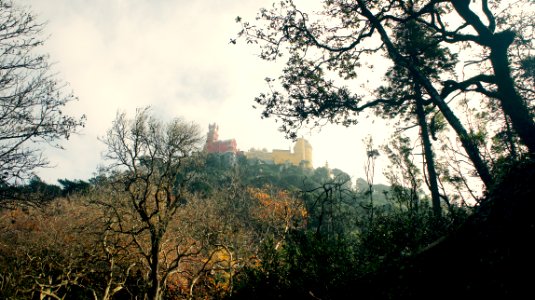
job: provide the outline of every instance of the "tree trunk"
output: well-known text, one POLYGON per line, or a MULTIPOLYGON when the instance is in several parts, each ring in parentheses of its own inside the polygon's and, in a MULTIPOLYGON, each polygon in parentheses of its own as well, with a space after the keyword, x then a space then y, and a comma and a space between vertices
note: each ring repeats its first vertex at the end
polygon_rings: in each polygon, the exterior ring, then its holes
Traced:
POLYGON ((451 2, 457 13, 471 26, 477 31, 478 35, 477 43, 490 49, 490 60, 494 71, 495 81, 498 88, 498 95, 503 111, 510 117, 512 125, 520 138, 521 142, 527 146, 531 157, 535 157, 535 123, 531 114, 526 104, 516 90, 511 74, 507 52, 515 37, 515 33, 509 29, 494 34, 494 17, 487 13, 487 17, 492 25, 486 26, 480 19, 477 14, 472 11, 469 5, 470 2, 465 0, 453 0, 451 2))
POLYGON ((423 142, 425 161, 426 165, 428 174, 429 186, 431 192, 432 200, 433 211, 436 217, 440 217, 442 214, 440 203, 440 197, 434 160, 434 157, 427 124, 426 117, 420 93, 420 88, 418 84, 415 88, 416 93, 417 91, 416 108, 416 112, 419 125, 421 132, 422 144, 423 142))
POLYGON ((513 128, 517 133, 521 140, 528 148, 531 157, 535 157, 535 123, 526 105, 521 96, 517 92, 511 74, 507 54, 508 42, 505 37, 499 37, 492 47, 490 58, 494 71, 501 105, 504 112, 510 119, 513 128))
POLYGON ((510 121, 507 115, 504 114, 505 123, 506 127, 507 143, 509 144, 512 161, 514 161, 518 160, 518 155, 514 139, 514 134, 511 129, 510 121))
POLYGON ((427 92, 431 91, 435 93, 432 97, 433 103, 436 104, 450 125, 456 132, 460 140, 462 145, 473 164, 476 171, 488 190, 493 186, 494 181, 486 164, 481 157, 479 150, 460 121, 442 98, 440 98, 437 91, 429 84, 432 89, 428 89, 427 92))
POLYGON ((160 292, 160 282, 158 274, 159 268, 160 239, 155 232, 151 231, 151 240, 152 246, 151 244, 150 270, 149 281, 151 285, 148 291, 148 299, 153 300, 160 300, 161 297, 160 292))

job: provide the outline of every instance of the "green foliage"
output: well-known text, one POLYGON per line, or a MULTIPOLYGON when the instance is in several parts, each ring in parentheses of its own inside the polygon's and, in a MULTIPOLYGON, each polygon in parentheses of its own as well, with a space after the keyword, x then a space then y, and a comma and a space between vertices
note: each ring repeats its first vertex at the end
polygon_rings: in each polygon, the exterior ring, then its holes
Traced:
POLYGON ((264 246, 261 253, 261 262, 259 266, 244 269, 237 278, 236 293, 233 299, 294 299, 299 299, 313 296, 323 299, 332 290, 343 284, 351 277, 356 265, 350 242, 340 239, 325 239, 309 232, 295 231, 289 236, 283 249, 278 250, 271 246, 269 240, 264 246))
POLYGON ((273 240, 268 240, 261 245, 261 258, 258 265, 250 267, 245 267, 236 277, 235 290, 237 291, 231 299, 278 299, 285 293, 290 283, 287 280, 287 266, 284 261, 284 257, 282 252, 275 249, 273 240))
MULTIPOLYGON (((457 55, 453 53, 447 48, 439 46, 440 42, 430 29, 423 26, 414 21, 409 21, 399 24, 393 28, 394 32, 393 42, 402 55, 408 59, 412 65, 416 68, 430 80, 434 82, 438 81, 440 76, 444 76, 444 73, 453 73, 453 69, 457 61, 457 55)), ((392 119, 399 118, 407 122, 412 121, 416 118, 414 101, 421 101, 425 91, 404 64, 396 63, 385 74, 386 83, 377 89, 377 97, 389 100, 376 108, 378 114, 392 119)))
POLYGON ((343 173, 335 177, 324 180, 321 184, 314 188, 303 192, 302 197, 308 214, 307 229, 319 237, 340 237, 348 233, 356 230, 355 225, 356 225, 355 218, 362 211, 361 207, 365 198, 348 185, 350 179, 343 173))
POLYGON ((252 297, 263 299, 300 299, 310 297, 316 297, 322 299, 333 299, 349 290, 358 295, 360 290, 366 290, 364 278, 385 268, 402 268, 405 260, 417 254, 434 241, 455 229, 464 221, 467 215, 461 208, 456 213, 440 218, 435 217, 429 205, 423 203, 418 210, 396 209, 391 206, 376 210, 374 218, 370 225, 367 216, 360 214, 355 215, 359 225, 358 233, 348 231, 338 235, 318 234, 315 230, 294 231, 288 236, 282 249, 276 249, 271 240, 265 243, 260 254, 260 265, 245 268, 237 278, 236 292, 233 299, 248 299, 252 297))
POLYGON ((34 205, 43 205, 62 195, 62 189, 58 186, 45 183, 38 176, 34 176, 25 184, 13 185, 2 182, 0 182, 0 208, 16 206, 17 204, 34 205))
POLYGON ((423 194, 421 187, 422 183, 421 172, 414 162, 414 155, 413 153, 414 147, 410 138, 402 135, 399 135, 392 138, 389 145, 384 145, 383 150, 387 155, 391 163, 390 168, 384 173, 392 185, 392 189, 390 195, 399 202, 409 200, 412 205, 416 205, 419 200, 419 195, 423 194))
POLYGON ((87 193, 91 185, 87 182, 82 180, 71 180, 64 178, 66 179, 58 179, 58 181, 62 186, 62 195, 65 196, 82 193, 87 193))
POLYGON ((526 79, 528 79, 535 80, 535 56, 529 56, 520 61, 520 63, 523 71, 522 76, 526 79))
POLYGON ((274 186, 278 188, 294 192, 298 192, 315 188, 330 180, 332 176, 339 178, 339 181, 343 178, 347 188, 351 188, 350 176, 345 172, 336 169, 332 170, 322 167, 312 170, 299 166, 288 164, 281 165, 268 163, 255 159, 248 159, 244 156, 227 154, 211 153, 199 158, 202 161, 198 167, 199 175, 193 182, 198 188, 194 191, 209 195, 215 192, 219 187, 228 185, 235 181, 239 181, 240 185, 259 188, 266 186, 274 186))
POLYGON ((361 263, 362 274, 373 272, 390 265, 402 264, 404 259, 415 255, 425 247, 454 229, 454 224, 462 223, 458 216, 446 216, 442 218, 436 218, 433 214, 428 202, 422 202, 418 209, 410 208, 396 208, 378 209, 376 212, 376 217, 369 225, 365 219, 362 223, 366 226, 361 232, 359 238, 358 256, 361 263))

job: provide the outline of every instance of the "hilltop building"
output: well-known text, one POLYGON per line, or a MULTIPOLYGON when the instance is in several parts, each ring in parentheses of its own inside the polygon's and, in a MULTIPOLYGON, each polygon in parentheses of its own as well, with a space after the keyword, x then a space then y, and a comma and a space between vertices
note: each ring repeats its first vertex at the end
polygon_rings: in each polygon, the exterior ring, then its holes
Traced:
POLYGON ((219 136, 218 132, 219 128, 217 124, 209 124, 209 129, 205 146, 204 145, 204 150, 209 153, 232 153, 236 154, 238 152, 237 147, 237 143, 235 139, 223 140, 219 140, 219 136))
POLYGON ((209 124, 209 130, 207 136, 206 143, 203 150, 208 153, 215 153, 224 154, 227 156, 231 156, 235 159, 237 155, 244 155, 249 159, 256 159, 267 163, 280 164, 291 164, 297 166, 302 166, 309 169, 313 169, 312 160, 312 146, 305 138, 298 138, 293 148, 293 152, 290 150, 283 150, 275 149, 271 152, 269 152, 265 149, 261 150, 251 149, 246 152, 242 152, 237 149, 237 143, 235 139, 223 140, 219 140, 219 125, 215 124, 209 124))
POLYGON ((293 152, 290 150, 283 150, 275 149, 271 152, 269 152, 265 149, 259 150, 253 148, 243 154, 249 159, 257 159, 262 161, 271 162, 275 164, 284 164, 288 163, 297 166, 303 166, 306 168, 311 169, 313 168, 312 161, 312 146, 306 139, 302 138, 298 138, 295 143, 293 148, 293 152))

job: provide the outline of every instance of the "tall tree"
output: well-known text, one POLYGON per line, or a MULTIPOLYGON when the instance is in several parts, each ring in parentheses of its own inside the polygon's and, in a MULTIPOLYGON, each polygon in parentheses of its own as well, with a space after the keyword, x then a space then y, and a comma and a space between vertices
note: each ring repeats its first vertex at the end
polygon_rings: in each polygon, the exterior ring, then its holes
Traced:
POLYGON ((47 55, 39 53, 39 48, 45 42, 41 35, 43 24, 37 22, 32 14, 18 7, 11 1, 0 1, 0 184, 11 183, 17 179, 27 179, 33 170, 47 165, 47 161, 37 143, 44 143, 58 147, 55 143, 58 139, 67 138, 80 127, 84 125, 84 116, 80 119, 69 116, 63 113, 64 106, 77 98, 73 95, 65 91, 67 86, 50 74, 50 66, 47 55))
POLYGON ((261 47, 260 57, 267 60, 273 60, 288 54, 287 64, 278 87, 272 78, 268 80, 272 91, 261 95, 255 99, 264 107, 263 117, 278 116, 283 122, 281 129, 294 136, 297 129, 304 125, 317 125, 324 119, 345 125, 357 124, 359 112, 385 103, 386 99, 357 94, 351 86, 372 54, 382 53, 387 55, 395 65, 405 69, 414 82, 419 84, 430 102, 439 109, 457 135, 478 174, 487 187, 491 187, 494 181, 477 145, 455 112, 455 105, 451 101, 456 93, 463 92, 476 93, 483 97, 498 100, 524 145, 532 151, 533 121, 526 103, 517 93, 510 73, 506 50, 500 48, 511 43, 507 38, 514 37, 506 22, 497 24, 489 9, 488 1, 481 1, 482 10, 481 14, 489 20, 489 25, 483 26, 477 14, 470 7, 467 1, 338 1, 324 1, 323 10, 315 15, 308 14, 297 8, 293 1, 282 1, 271 10, 261 9, 255 24, 243 22, 243 30, 239 33, 250 43, 259 43, 261 47), (486 59, 480 63, 492 62, 491 73, 482 72, 466 79, 456 74, 439 73, 438 80, 429 77, 412 63, 395 42, 395 30, 408 22, 413 22, 428 31, 435 41, 443 47, 454 45, 451 49, 460 55, 467 55, 466 44, 473 43, 486 59), (491 56, 484 56, 488 49, 492 49, 491 56), (472 33, 471 28, 476 28, 477 36, 472 33), (503 28, 500 32, 494 33, 497 27, 503 28), (503 43, 500 47, 492 43, 503 43), (449 23, 443 20, 451 17, 449 23))
MULTIPOLYGON (((414 78, 415 82, 418 82, 427 93, 430 99, 440 110, 450 125, 456 132, 468 156, 472 162, 481 179, 488 189, 493 186, 493 179, 487 165, 482 158, 477 144, 472 140, 470 135, 452 109, 444 99, 444 95, 439 93, 431 78, 427 77, 425 73, 418 69, 411 61, 409 57, 405 57, 401 51, 393 44, 392 40, 385 27, 389 26, 388 21, 391 17, 396 18, 396 16, 388 15, 386 17, 381 13, 374 14, 370 9, 377 8, 373 3, 369 6, 365 1, 358 0, 358 8, 364 18, 368 21, 371 28, 377 30, 381 39, 385 45, 388 55, 396 65, 399 65, 407 69, 410 75, 414 78)), ((406 4, 401 3, 399 8, 394 4, 388 10, 406 13, 407 9, 406 4)), ((412 16, 409 13, 409 17, 399 19, 401 24, 411 20, 412 16)), ((412 1, 408 1, 411 11, 414 6, 412 1)))
MULTIPOLYGON (((431 106, 432 102, 423 96, 427 96, 419 83, 415 81, 406 68, 396 63, 387 72, 388 85, 382 86, 378 91, 381 98, 390 99, 392 103, 385 103, 380 109, 390 116, 408 115, 402 119, 408 120, 415 119, 420 130, 425 166, 427 170, 426 182, 431 192, 434 213, 438 216, 441 215, 440 196, 434 156, 427 119, 426 106, 431 106)), ((436 83, 439 78, 439 74, 443 72, 452 72, 456 62, 456 56, 450 53, 447 48, 439 47, 438 42, 429 32, 413 21, 409 21, 395 28, 394 41, 395 45, 400 51, 411 63, 415 67, 436 83)))
POLYGON ((176 246, 176 252, 163 254, 163 247, 169 237, 168 230, 171 222, 187 200, 187 185, 194 173, 188 171, 187 160, 200 146, 201 138, 198 125, 177 119, 167 124, 163 124, 150 115, 148 108, 138 109, 134 118, 129 120, 124 113, 118 115, 103 140, 108 148, 105 157, 113 162, 109 169, 115 172, 115 193, 120 198, 101 202, 104 207, 110 207, 110 227, 112 231, 128 236, 139 251, 149 269, 148 276, 149 283, 148 298, 154 300, 162 298, 162 287, 169 275, 177 271, 182 257, 188 254, 180 247, 176 246))

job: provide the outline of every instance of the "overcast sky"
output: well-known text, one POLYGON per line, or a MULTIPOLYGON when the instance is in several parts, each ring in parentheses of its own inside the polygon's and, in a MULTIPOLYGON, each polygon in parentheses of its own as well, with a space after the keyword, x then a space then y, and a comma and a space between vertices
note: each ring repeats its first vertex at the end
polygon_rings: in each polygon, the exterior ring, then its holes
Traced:
MULTIPOLYGON (((259 8, 271 5, 271 0, 206 0, 202 1, 160 0, 17 0, 19 4, 28 5, 41 21, 48 21, 45 34, 49 36, 43 50, 49 53, 59 78, 68 82, 80 101, 69 105, 66 111, 73 115, 87 115, 87 124, 81 133, 62 143, 65 151, 49 150, 46 154, 54 167, 37 172, 47 182, 56 183, 57 178, 90 179, 100 164, 106 164, 101 155, 105 147, 97 140, 104 135, 118 111, 126 111, 131 117, 137 108, 150 105, 155 113, 164 120, 180 117, 197 123, 207 132, 209 122, 219 123, 221 139, 236 138, 239 150, 247 150, 251 148, 287 149, 293 144, 277 130, 278 126, 273 120, 260 120, 260 110, 252 108, 254 97, 266 90, 265 77, 279 77, 281 65, 263 62, 257 57, 258 49, 240 43, 233 45, 228 42, 240 29, 234 20, 238 15, 249 20, 253 19, 259 8)), ((314 167, 323 166, 327 160, 331 168, 339 168, 356 177, 364 177, 363 167, 366 154, 361 142, 367 134, 373 134, 377 144, 384 141, 384 127, 373 126, 369 119, 356 127, 327 126, 320 130, 307 130, 299 133, 311 142, 314 150, 314 167)), ((380 169, 376 181, 384 182, 380 169)))

